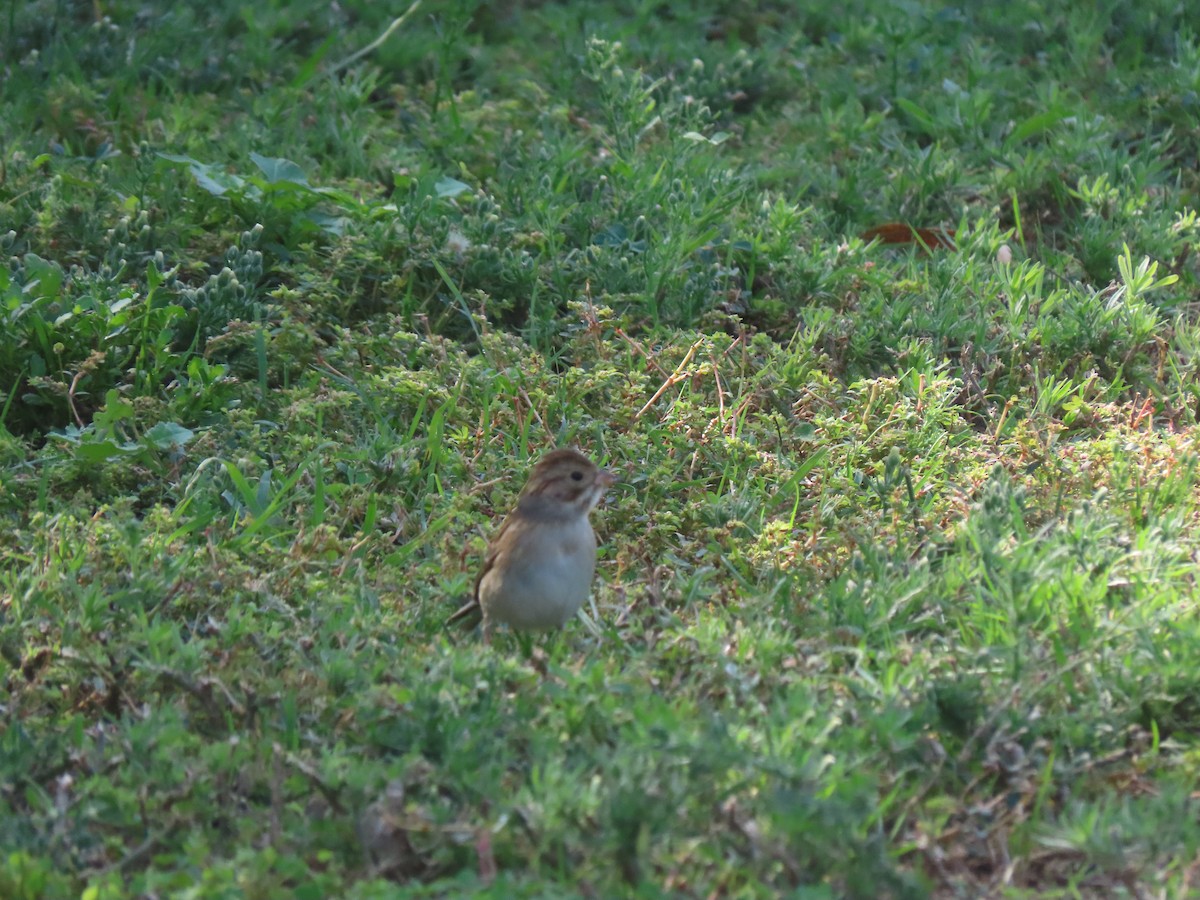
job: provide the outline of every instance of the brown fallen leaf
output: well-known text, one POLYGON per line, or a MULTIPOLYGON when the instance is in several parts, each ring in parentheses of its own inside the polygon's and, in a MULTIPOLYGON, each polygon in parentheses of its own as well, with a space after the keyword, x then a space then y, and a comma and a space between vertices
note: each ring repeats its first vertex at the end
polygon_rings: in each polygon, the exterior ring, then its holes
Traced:
POLYGON ((937 248, 956 249, 953 233, 945 229, 920 228, 904 223, 887 223, 867 229, 859 235, 863 240, 870 241, 877 238, 884 244, 901 244, 916 243, 927 251, 937 248))

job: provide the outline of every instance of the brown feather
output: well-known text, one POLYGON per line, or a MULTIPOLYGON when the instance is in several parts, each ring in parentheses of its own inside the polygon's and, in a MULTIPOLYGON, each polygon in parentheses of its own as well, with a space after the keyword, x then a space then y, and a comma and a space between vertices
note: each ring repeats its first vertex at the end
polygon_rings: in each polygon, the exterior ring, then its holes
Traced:
POLYGON ((499 528, 490 540, 483 562, 473 586, 471 599, 461 607, 447 619, 447 626, 470 618, 472 626, 476 624, 475 617, 482 616, 482 607, 479 597, 480 584, 485 576, 495 565, 500 553, 499 537, 510 528, 514 521, 514 514, 509 514, 503 521, 499 528))

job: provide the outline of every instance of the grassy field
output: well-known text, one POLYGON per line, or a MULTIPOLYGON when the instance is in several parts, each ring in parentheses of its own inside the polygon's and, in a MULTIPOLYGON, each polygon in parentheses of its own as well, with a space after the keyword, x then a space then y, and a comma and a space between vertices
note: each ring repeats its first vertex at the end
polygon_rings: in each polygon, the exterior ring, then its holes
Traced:
POLYGON ((0 899, 425 897, 1178 898, 1200 895, 1200 618, 1197 611, 1200 376, 1200 36, 1190 2, 763 2, 314 2, 8 0, 0 19, 0 899), (594 517, 602 549, 594 602, 560 634, 493 642, 443 624, 470 588, 488 538, 542 451, 577 445, 622 478, 594 517))

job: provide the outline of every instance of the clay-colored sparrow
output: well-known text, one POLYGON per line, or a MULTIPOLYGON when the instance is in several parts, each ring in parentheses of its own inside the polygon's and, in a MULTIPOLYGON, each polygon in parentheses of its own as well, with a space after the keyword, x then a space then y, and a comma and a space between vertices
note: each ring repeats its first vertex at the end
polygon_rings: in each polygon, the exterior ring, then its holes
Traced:
POLYGON ((449 618, 452 623, 482 610, 484 638, 489 639, 495 624, 500 621, 520 630, 540 630, 562 626, 578 611, 588 596, 596 563, 596 540, 588 516, 615 480, 613 473, 599 468, 575 450, 556 450, 546 453, 535 466, 519 496, 515 509, 507 516, 488 546, 483 566, 475 585, 474 598, 449 618))

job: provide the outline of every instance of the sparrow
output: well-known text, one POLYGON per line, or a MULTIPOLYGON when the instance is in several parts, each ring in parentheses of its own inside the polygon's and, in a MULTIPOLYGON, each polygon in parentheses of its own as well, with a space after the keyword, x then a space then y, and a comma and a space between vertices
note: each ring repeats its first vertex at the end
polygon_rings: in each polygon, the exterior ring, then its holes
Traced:
POLYGON ((482 611, 484 640, 488 640, 497 621, 522 630, 543 630, 562 626, 579 610, 589 594, 596 563, 596 539, 588 515, 616 479, 612 472, 599 468, 584 455, 568 448, 547 452, 534 467, 512 510, 489 543, 481 570, 475 582, 473 598, 449 618, 448 625, 482 611))

